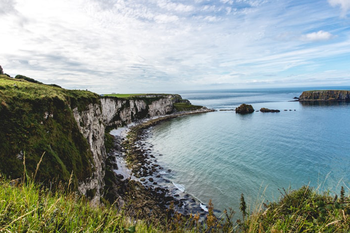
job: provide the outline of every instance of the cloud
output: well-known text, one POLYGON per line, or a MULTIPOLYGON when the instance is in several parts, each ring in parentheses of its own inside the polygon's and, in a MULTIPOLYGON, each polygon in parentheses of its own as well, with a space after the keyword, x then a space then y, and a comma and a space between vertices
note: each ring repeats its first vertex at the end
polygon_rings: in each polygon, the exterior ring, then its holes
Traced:
POLYGON ((266 80, 266 74, 270 75, 271 83, 281 83, 278 78, 289 72, 301 73, 306 70, 320 73, 319 67, 331 67, 333 60, 339 62, 338 67, 348 67, 348 61, 342 59, 350 56, 350 35, 347 28, 327 3, 316 7, 307 1, 249 0, 223 0, 219 1, 197 0, 135 0, 131 1, 119 0, 63 0, 59 1, 49 0, 0 0, 0 3, 9 2, 11 6, 5 16, 1 16, 0 27, 2 32, 0 47, 0 61, 2 66, 10 75, 23 74, 41 81, 53 83, 56 78, 58 85, 69 88, 89 89, 98 93, 147 91, 189 88, 195 89, 200 85, 209 87, 218 83, 238 84, 249 83, 253 80, 266 80), (308 43, 316 41, 328 41, 328 43, 308 43), (20 24, 21 18, 24 23, 20 24))
POLYGON ((315 42, 320 41, 325 41, 330 40, 335 37, 335 36, 328 32, 326 32, 322 30, 319 30, 321 31, 311 33, 304 35, 303 35, 301 39, 307 41, 315 42))
POLYGON ((1 0, 0 3, 0 16, 5 14, 9 14, 17 11, 15 9, 15 4, 14 0, 1 0))
POLYGON ((190 12, 194 10, 194 7, 190 5, 186 5, 179 3, 174 3, 168 0, 158 0, 157 5, 160 7, 165 9, 169 11, 186 12, 190 12))
POLYGON ((342 11, 341 16, 344 17, 347 15, 348 10, 350 10, 350 0, 328 0, 329 4, 333 7, 340 6, 340 7, 342 11))

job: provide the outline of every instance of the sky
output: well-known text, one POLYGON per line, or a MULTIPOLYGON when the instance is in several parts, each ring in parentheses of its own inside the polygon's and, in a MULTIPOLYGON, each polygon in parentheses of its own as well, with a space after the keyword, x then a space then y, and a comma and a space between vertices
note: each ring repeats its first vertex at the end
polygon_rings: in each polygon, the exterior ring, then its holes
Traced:
POLYGON ((256 88, 319 86, 350 86, 350 0, 177 0, 30 0, 0 0, 0 64, 6 73, 12 76, 21 74, 48 84, 53 83, 69 89, 86 89, 99 93, 122 93, 169 92, 181 90, 256 88))

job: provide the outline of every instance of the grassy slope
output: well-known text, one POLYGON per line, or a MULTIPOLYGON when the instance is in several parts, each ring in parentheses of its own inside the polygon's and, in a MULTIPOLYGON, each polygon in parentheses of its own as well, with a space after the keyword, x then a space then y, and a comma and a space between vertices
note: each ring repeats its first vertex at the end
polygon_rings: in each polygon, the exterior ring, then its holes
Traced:
POLYGON ((302 188, 284 193, 278 202, 274 202, 264 206, 260 211, 257 211, 249 216, 245 222, 244 230, 248 232, 350 232, 350 199, 342 191, 338 197, 331 196, 327 193, 320 194, 311 188, 304 186, 302 188))
POLYGON ((13 79, 0 74, 0 116, 1 120, 0 129, 0 171, 4 174, 13 178, 20 177, 23 169, 23 160, 25 155, 27 167, 29 173, 33 172, 42 154, 45 153, 42 166, 38 173, 38 180, 46 182, 55 179, 65 182, 68 181, 71 173, 73 170, 73 186, 77 186, 77 179, 81 180, 92 175, 92 169, 91 165, 92 157, 87 141, 81 134, 76 123, 69 105, 83 111, 88 103, 98 103, 98 95, 87 91, 70 91, 58 87, 30 82, 19 79, 13 79))
POLYGON ((247 215, 244 221, 233 223, 227 220, 233 217, 227 214, 228 219, 219 222, 212 216, 213 206, 209 203, 209 213, 204 225, 199 224, 197 215, 184 219, 180 214, 175 214, 164 222, 153 223, 152 218, 139 221, 131 221, 123 211, 109 205, 101 207, 92 207, 85 199, 70 192, 66 192, 63 188, 55 192, 39 187, 30 181, 23 185, 8 181, 0 175, 0 232, 350 232, 350 211, 349 198, 342 195, 336 200, 327 194, 320 195, 308 187, 304 187, 284 194, 280 201, 268 204, 260 210, 247 215))
POLYGON ((199 106, 186 103, 175 103, 174 106, 176 110, 180 112, 183 111, 191 111, 200 109, 204 106, 199 106))
POLYGON ((146 224, 140 221, 135 225, 127 218, 112 207, 105 207, 95 208, 91 207, 87 201, 80 197, 75 196, 74 193, 65 194, 62 191, 53 193, 46 189, 40 189, 31 182, 27 184, 16 187, 0 176, 0 232, 134 232, 135 227, 142 232, 150 232, 146 224))

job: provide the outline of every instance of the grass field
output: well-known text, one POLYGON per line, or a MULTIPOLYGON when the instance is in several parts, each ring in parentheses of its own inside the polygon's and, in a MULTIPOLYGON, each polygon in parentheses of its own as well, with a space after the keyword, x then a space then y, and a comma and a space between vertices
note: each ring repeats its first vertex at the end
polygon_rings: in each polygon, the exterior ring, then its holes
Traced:
POLYGON ((158 94, 146 93, 142 94, 138 93, 140 94, 104 94, 101 96, 112 97, 128 99, 138 97, 146 98, 145 97, 149 96, 149 98, 159 97, 164 96, 171 95, 169 94, 158 94))

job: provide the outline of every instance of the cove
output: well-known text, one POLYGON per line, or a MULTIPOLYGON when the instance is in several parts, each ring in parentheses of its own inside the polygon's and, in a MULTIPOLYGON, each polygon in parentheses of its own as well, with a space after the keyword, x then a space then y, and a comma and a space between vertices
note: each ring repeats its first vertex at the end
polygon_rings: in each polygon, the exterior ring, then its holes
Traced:
POLYGON ((349 103, 321 104, 302 104, 298 102, 289 102, 296 96, 300 95, 301 90, 285 90, 262 90, 250 92, 228 91, 224 93, 220 92, 206 93, 180 93, 194 104, 199 104, 218 109, 225 108, 229 109, 236 107, 246 99, 257 109, 264 107, 281 110, 281 113, 267 113, 255 112, 250 115, 239 115, 232 111, 220 111, 199 115, 176 118, 152 127, 146 142, 153 146, 153 152, 161 166, 172 171, 166 177, 185 192, 195 197, 203 203, 208 203, 212 198, 215 208, 223 210, 231 207, 238 211, 240 194, 244 193, 248 203, 252 206, 264 200, 274 201, 279 197, 282 190, 290 188, 295 189, 305 185, 309 185, 323 191, 339 192, 341 186, 349 187, 350 146, 348 136, 350 107, 349 103))

